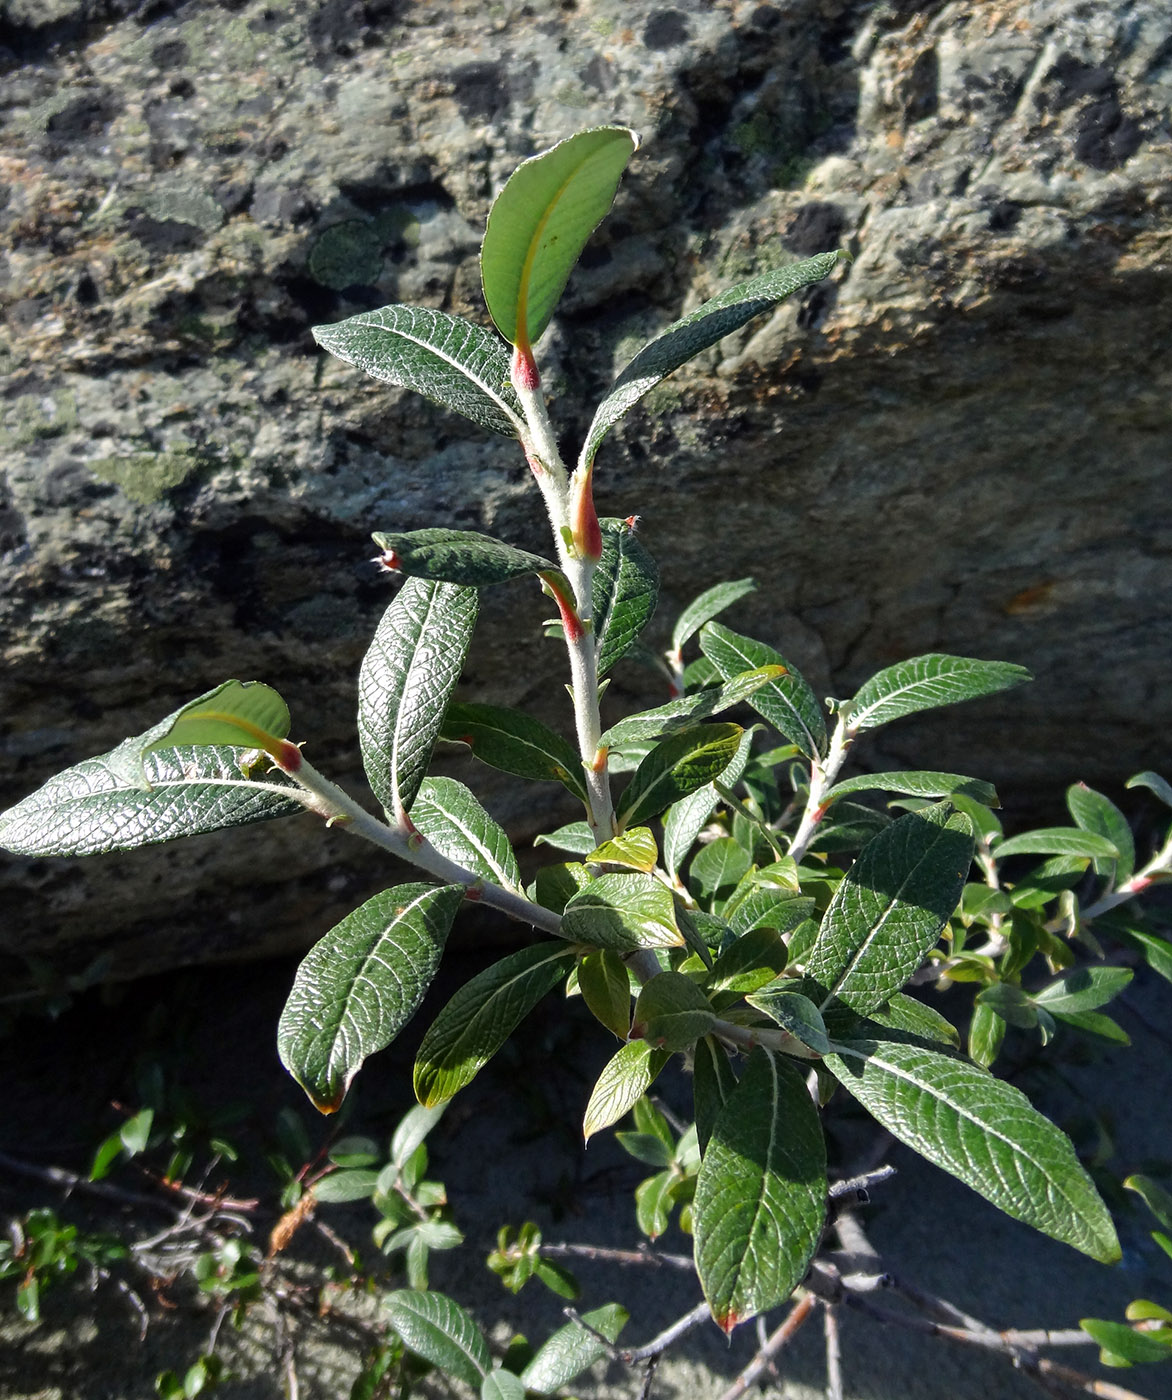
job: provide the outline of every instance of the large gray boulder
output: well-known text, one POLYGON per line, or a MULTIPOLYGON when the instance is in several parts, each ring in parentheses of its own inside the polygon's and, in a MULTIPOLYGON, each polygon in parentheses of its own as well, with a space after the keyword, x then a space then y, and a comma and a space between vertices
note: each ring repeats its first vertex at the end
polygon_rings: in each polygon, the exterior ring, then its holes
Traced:
MULTIPOLYGON (((14 801, 65 764, 106 749, 227 676, 267 679, 285 694, 317 766, 361 788, 352 724, 356 668, 391 587, 368 563, 370 530, 459 524, 540 547, 541 513, 516 448, 319 354, 308 328, 389 301, 416 302, 482 318, 476 252, 491 196, 520 158, 586 125, 619 120, 643 132, 645 144, 569 291, 543 360, 568 439, 582 431, 592 402, 641 339, 722 286, 790 258, 840 244, 857 255, 831 282, 731 338, 659 388, 601 450, 597 496, 607 513, 643 515, 643 539, 662 564, 667 612, 713 580, 753 573, 761 587, 737 617, 805 668, 821 692, 845 695, 878 665, 928 649, 1016 660, 1036 671, 1035 687, 893 728, 859 757, 874 766, 921 762, 997 778, 1007 796, 1038 801, 1078 776, 1105 785, 1164 759, 1170 598, 1168 516, 1172 30, 1165 1, 1006 0, 993 4, 600 0, 543 4, 410 0, 8 0, 0 25, 4 245, 0 636, 4 644, 0 800, 14 801)), ((377 856, 303 818, 92 863, 3 861, 4 971, 23 976, 30 958, 108 975, 305 943, 386 877, 377 856)), ((567 722, 557 647, 538 638, 543 600, 524 588, 487 595, 468 691, 567 722)), ((520 840, 558 808, 479 775, 476 782, 520 840)), ((660 699, 639 672, 615 682, 614 703, 660 699)))

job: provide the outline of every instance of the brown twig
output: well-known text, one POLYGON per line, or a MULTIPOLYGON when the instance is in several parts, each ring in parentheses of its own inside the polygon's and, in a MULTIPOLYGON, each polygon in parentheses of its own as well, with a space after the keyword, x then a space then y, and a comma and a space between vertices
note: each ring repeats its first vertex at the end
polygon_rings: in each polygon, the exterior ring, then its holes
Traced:
POLYGON ((813 1294, 807 1293, 794 1306, 751 1361, 727 1390, 722 1393, 718 1400, 738 1400, 772 1364, 773 1358, 780 1353, 811 1315, 818 1301, 813 1294))
POLYGON ((539 1256, 547 1258, 582 1258, 621 1265, 643 1265, 655 1267, 666 1267, 694 1272, 695 1266, 691 1257, 654 1251, 644 1246, 634 1250, 622 1250, 586 1244, 541 1244, 538 1250, 539 1256))

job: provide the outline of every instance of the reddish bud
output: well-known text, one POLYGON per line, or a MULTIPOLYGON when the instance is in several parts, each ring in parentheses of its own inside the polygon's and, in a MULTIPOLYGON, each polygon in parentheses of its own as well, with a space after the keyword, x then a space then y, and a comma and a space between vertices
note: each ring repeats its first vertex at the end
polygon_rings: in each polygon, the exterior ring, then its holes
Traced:
POLYGON ((287 740, 282 740, 277 743, 271 755, 274 761, 281 770, 290 774, 294 774, 300 769, 302 762, 302 756, 299 746, 287 740))
POLYGON ((383 571, 396 572, 401 568, 401 561, 393 549, 386 549, 372 561, 383 571))
POLYGON ((575 474, 570 512, 572 533, 575 547, 580 557, 596 563, 602 556, 602 535, 592 495, 592 478, 593 468, 591 464, 582 475, 575 474))
POLYGON ((539 576, 547 593, 553 597, 558 607, 560 618, 567 640, 575 645, 584 637, 584 629, 573 602, 567 593, 565 581, 560 575, 549 572, 542 572, 539 576))
POLYGON ((540 378, 532 352, 527 348, 515 346, 511 369, 511 376, 514 386, 520 391, 534 392, 539 388, 540 378))

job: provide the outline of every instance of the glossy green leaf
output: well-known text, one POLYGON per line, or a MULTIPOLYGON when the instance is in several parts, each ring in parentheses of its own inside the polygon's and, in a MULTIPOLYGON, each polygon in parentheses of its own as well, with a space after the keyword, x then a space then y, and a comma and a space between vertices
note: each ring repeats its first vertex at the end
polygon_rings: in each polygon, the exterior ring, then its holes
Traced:
POLYGON ((320 940, 301 963, 278 1026, 278 1049, 282 1062, 323 1113, 337 1110, 364 1059, 386 1046, 414 1014, 438 967, 445 941, 465 892, 462 887, 419 884, 401 885, 382 892, 351 913, 320 940))
POLYGON ((541 867, 532 886, 532 897, 543 907, 561 914, 572 897, 593 879, 585 865, 575 862, 564 862, 541 867))
POLYGON ((715 1121, 736 1088, 737 1080, 731 1066, 728 1050, 712 1036, 705 1036, 695 1044, 693 1056, 693 1111, 700 1152, 706 1151, 715 1121))
POLYGON ((449 699, 458 681, 478 613, 478 596, 475 589, 420 579, 408 579, 384 613, 360 669, 358 729, 364 765, 372 791, 385 810, 396 820, 410 808, 428 767, 449 699))
POLYGON ((492 882, 514 890, 520 890, 521 881, 516 859, 505 832, 489 815, 466 786, 450 778, 432 777, 423 780, 411 809, 411 818, 417 830, 443 855, 492 882))
POLYGON ((700 630, 700 650, 715 664, 725 680, 748 669, 771 665, 785 666, 786 674, 757 690, 749 699, 751 706, 789 741, 794 744, 809 758, 816 758, 825 752, 827 740, 824 713, 814 693, 799 672, 771 647, 714 622, 709 622, 700 630))
POLYGON ((1084 830, 1103 836, 1120 852, 1117 860, 1098 859, 1095 864, 1096 873, 1109 876, 1117 886, 1131 878, 1135 867, 1135 844, 1127 819, 1119 808, 1105 796, 1082 782, 1069 787, 1066 795, 1067 807, 1078 826, 1084 830))
MULTIPOLYGON (((711 781, 671 806, 664 816, 663 858, 666 869, 675 879, 720 798, 715 787, 711 781)), ((727 789, 734 787, 740 780, 748 761, 752 746, 754 730, 750 729, 744 732, 732 760, 717 776, 717 780, 727 789)))
POLYGON ((1067 1015, 1095 1010, 1111 1001, 1125 989, 1134 975, 1131 969, 1106 966, 1082 966, 1063 973, 1033 996, 1033 1001, 1053 1014, 1067 1015))
POLYGON ((436 527, 402 533, 376 532, 373 536, 387 566, 408 576, 479 588, 506 582, 519 577, 557 571, 557 566, 549 560, 477 532, 436 527))
MULTIPOLYGON (((534 781, 559 781, 583 801, 586 796, 581 760, 571 744, 540 721, 522 712, 492 705, 472 703, 452 703, 442 722, 441 735, 445 740, 467 744, 477 758, 495 768, 534 781)), ((583 854, 594 847, 592 838, 589 846, 583 854)))
POLYGON ((670 1058, 670 1053, 653 1047, 645 1041, 637 1040, 622 1046, 607 1063, 593 1088, 585 1113, 583 1125, 584 1139, 588 1141, 593 1134, 615 1123, 625 1116, 645 1093, 670 1058))
POLYGON ((647 872, 653 871, 658 859, 658 848, 653 834, 648 827, 633 827, 589 852, 590 864, 612 864, 647 872))
POLYGON ((1009 1215, 1101 1261, 1114 1263, 1121 1255, 1110 1216, 1064 1133, 1036 1111, 1020 1091, 964 1060, 906 1042, 865 1040, 841 1043, 824 1062, 834 1075, 894 1137, 965 1183, 1009 1215))
POLYGON ((664 1170, 640 1183, 635 1192, 636 1219, 640 1230, 652 1240, 659 1238, 668 1228, 675 1192, 683 1179, 675 1171, 664 1170))
POLYGON ((330 1204, 345 1203, 360 1200, 369 1200, 377 1188, 379 1172, 368 1169, 338 1171, 318 1179, 312 1187, 314 1198, 318 1201, 330 1204))
POLYGON ((545 943, 527 947, 501 960, 467 982, 442 1009, 421 1041, 414 1070, 414 1087, 419 1103, 430 1107, 447 1100, 468 1084, 505 1042, 526 1014, 565 977, 574 959, 573 950, 561 943, 545 943))
POLYGON ((639 143, 638 135, 625 127, 605 126, 582 131, 522 163, 509 178, 490 210, 481 251, 481 267, 484 297, 493 321, 505 339, 526 351, 546 328, 587 239, 611 208, 623 171, 639 143))
POLYGON ((978 993, 976 1000, 978 1005, 992 1010, 1008 1024, 1020 1029, 1031 1029, 1038 1024, 1038 1014, 1031 998, 1020 987, 1002 982, 986 987, 978 993))
POLYGON ((621 1040, 627 1040, 631 1022, 631 984, 626 966, 619 955, 609 949, 603 948, 587 954, 578 965, 578 985, 587 1006, 602 1025, 609 1029, 621 1040))
POLYGON ((658 1168, 669 1166, 674 1154, 671 1146, 665 1144, 658 1135, 642 1132, 621 1131, 615 1133, 615 1140, 623 1150, 640 1162, 658 1168))
POLYGON ((496 1369, 483 1379, 480 1392, 480 1400, 524 1400, 526 1389, 524 1384, 518 1376, 507 1370, 496 1369))
POLYGON ((799 991, 794 978, 780 978, 747 997, 749 1004, 765 1013, 777 1025, 817 1055, 829 1053, 831 1047, 821 1013, 813 1002, 799 991))
POLYGON ((519 437, 523 413, 509 380, 510 362, 507 350, 491 332, 473 323, 441 311, 420 307, 394 305, 363 312, 337 323, 313 328, 314 337, 325 350, 381 381, 411 390, 491 431, 510 437, 519 437))
POLYGON ((646 983, 635 1003, 632 1035, 643 1039, 658 1048, 671 1052, 684 1049, 712 1030, 717 1018, 705 993, 687 976, 674 972, 663 972, 646 983))
POLYGON ((994 855, 998 860, 1015 855, 1052 855, 1112 859, 1120 855, 1114 844, 1105 837, 1096 833, 1075 828, 1062 827, 1032 830, 999 842, 994 846, 994 855))
POLYGON ((1123 1181, 1124 1187, 1137 1193, 1158 1221, 1167 1229, 1172 1229, 1172 1193, 1150 1177, 1140 1174, 1132 1174, 1123 1181))
POLYGON ((55 775, 21 802, 0 815, 0 847, 20 856, 78 856, 124 850, 290 815, 303 809, 291 795, 299 789, 280 771, 250 776, 268 760, 257 761, 256 751, 233 747, 194 747, 158 750, 141 758, 140 739, 129 739, 111 753, 88 759, 55 775))
POLYGON ((818 1115, 802 1076, 782 1057, 760 1047, 752 1052, 738 1085, 715 1120, 700 1170, 693 1205, 696 1267, 714 1319, 725 1332, 786 1300, 801 1281, 819 1242, 826 1215, 827 1189, 825 1147, 818 1115))
POLYGON ((854 734, 871 729, 911 713, 952 704, 1000 692, 1033 679, 1026 668, 1012 663, 984 661, 938 653, 929 653, 883 669, 865 683, 849 703, 850 729, 854 734))
POLYGON ((842 255, 837 250, 766 272, 722 292, 664 330, 639 351, 623 371, 597 409, 583 448, 583 461, 591 462, 606 433, 654 386, 700 352, 724 338, 756 316, 773 308, 795 291, 828 276, 842 255))
POLYGON ((784 970, 787 959, 787 951, 778 931, 772 927, 755 927, 739 936, 718 956, 708 974, 707 985, 712 992, 725 992, 745 995, 772 981, 784 970))
POLYGON ((452 1299, 441 1293, 402 1289, 384 1295, 382 1305, 391 1325, 408 1350, 476 1390, 492 1368, 491 1357, 484 1336, 470 1314, 452 1299))
POLYGON ((659 814, 671 805, 719 776, 734 758, 744 732, 739 725, 728 723, 714 723, 678 731, 660 742, 640 764, 618 803, 616 816, 620 826, 639 825, 659 814))
POLYGON ((1078 1325, 1100 1346, 1100 1363, 1114 1367, 1165 1362, 1172 1359, 1172 1330, 1139 1331, 1125 1324, 1101 1319, 1083 1318, 1078 1325))
POLYGON ((576 942, 626 953, 637 949, 678 946, 683 941, 676 924, 671 891, 657 878, 648 873, 604 873, 572 896, 565 908, 562 925, 563 936, 576 942))
POLYGON ((886 1005, 869 1013, 868 1020, 884 1028, 899 1031, 952 1048, 958 1048, 960 1043, 959 1031, 938 1010, 908 994, 901 992, 891 997, 886 1005))
POLYGON ((732 837, 719 837, 700 847, 690 866, 689 875, 690 884, 699 895, 705 897, 711 896, 723 889, 726 893, 740 882, 750 868, 750 857, 732 837))
POLYGON ((863 1015, 879 1007, 903 986, 935 943, 958 902, 971 862, 974 843, 969 818, 942 807, 905 815, 867 845, 837 888, 805 966, 806 975, 822 987, 828 1001, 833 996, 863 1015))
POLYGON ((868 773, 836 784, 825 794, 824 803, 831 803, 848 794, 863 791, 884 791, 927 798, 951 797, 957 794, 965 795, 980 803, 998 807, 1000 803, 995 788, 989 783, 957 774, 932 771, 868 773))
POLYGON ((230 680, 185 706, 142 736, 142 755, 158 750, 186 746, 252 746, 271 751, 274 742, 286 738, 291 727, 288 707, 275 690, 261 683, 230 680))
POLYGON ((813 913, 814 902, 811 898, 789 894, 770 886, 758 886, 749 890, 727 913, 728 922, 734 934, 743 935, 754 929, 769 929, 785 935, 813 913))
MULTIPOLYGON (((571 1322, 556 1332, 542 1345, 519 1376, 526 1390, 541 1395, 551 1395, 574 1379, 606 1354, 604 1347, 587 1331, 575 1322, 571 1322)), ((629 1318, 628 1310, 617 1304, 609 1304, 582 1314, 582 1319, 589 1327, 612 1343, 616 1341, 629 1318)))
POLYGON ((634 527, 625 520, 603 519, 600 523, 602 534, 602 555, 591 582, 592 616, 597 648, 597 671, 600 679, 631 649, 653 614, 658 600, 659 572, 656 563, 637 538, 634 527))
POLYGON ((748 699, 763 686, 776 680, 785 670, 779 666, 764 666, 734 676, 722 684, 704 688, 676 698, 657 708, 631 716, 610 727, 600 738, 600 747, 611 747, 643 739, 654 739, 720 713, 748 699))
POLYGON ((1005 1020, 992 1005, 978 1002, 974 1007, 968 1034, 968 1051, 970 1058, 983 1068, 988 1069, 995 1061, 1003 1043, 1007 1025, 1005 1020))
POLYGON ((744 597, 756 590, 756 583, 751 577, 738 580, 719 583, 701 593, 681 613, 672 632, 671 649, 678 658, 687 643, 706 622, 710 621, 744 597))
POLYGON ((1130 1038, 1120 1025, 1110 1017, 1095 1011, 1066 1013, 1056 1012, 1051 1013, 1056 1020, 1075 1029, 1110 1041, 1116 1044, 1127 1045, 1131 1043, 1130 1038))

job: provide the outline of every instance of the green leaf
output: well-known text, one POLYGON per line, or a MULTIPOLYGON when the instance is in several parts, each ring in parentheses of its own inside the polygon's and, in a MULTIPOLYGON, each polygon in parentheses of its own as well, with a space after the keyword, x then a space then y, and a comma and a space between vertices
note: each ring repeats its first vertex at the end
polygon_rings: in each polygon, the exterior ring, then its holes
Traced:
POLYGON ((1007 1023, 993 1007, 985 1003, 978 1002, 974 1008, 968 1035, 968 1054, 982 1068, 988 1069, 996 1059, 1004 1039, 1007 1023))
POLYGON ((1136 1364, 1165 1362, 1172 1358, 1172 1330, 1138 1331, 1125 1324, 1096 1318, 1083 1318, 1078 1325, 1101 1347, 1100 1363, 1107 1366, 1128 1366, 1136 1364))
POLYGON ((278 771, 253 780, 255 751, 234 747, 186 747, 152 752, 140 760, 141 740, 135 737, 109 753, 86 760, 53 776, 39 789, 0 816, 0 847, 20 856, 79 856, 129 849, 290 815, 303 809, 291 795, 299 790, 293 782, 278 771))
POLYGON ((1095 864, 1096 873, 1110 877, 1116 886, 1130 879, 1135 867, 1135 844, 1127 819, 1117 806, 1102 794, 1079 782, 1069 788, 1066 795, 1068 809, 1077 825, 1084 830, 1103 836, 1120 852, 1117 861, 1097 860, 1095 864))
POLYGON ((713 662, 726 680, 747 669, 773 665, 785 666, 786 674, 756 691, 748 700, 754 709, 808 758, 815 759, 825 752, 827 740, 823 711, 810 687, 798 671, 770 646, 710 621, 700 631, 700 647, 705 656, 713 662))
POLYGON ((186 746, 253 746, 272 753, 275 743, 288 737, 291 722, 287 706, 275 690, 261 683, 230 680, 186 705, 141 737, 141 756, 157 750, 186 746))
POLYGON ((688 976, 675 972, 662 972, 646 983, 636 1001, 631 1035, 643 1039, 661 1049, 672 1052, 686 1048, 713 1029, 717 1018, 705 993, 688 976))
POLYGON ((1172 785, 1160 775, 1150 770, 1146 770, 1128 779, 1124 786, 1129 790, 1138 787, 1143 787, 1148 789, 1166 805, 1172 807, 1172 785))
POLYGON ((821 1013, 812 1001, 797 990, 797 985, 793 978, 779 978, 746 998, 749 1004, 762 1011, 777 1025, 819 1056, 829 1053, 831 1047, 821 1013))
POLYGON ((970 819, 942 807, 906 814, 867 845, 837 888, 805 966, 806 975, 824 989, 827 1000, 834 996, 863 1015, 879 1007, 903 986, 935 943, 958 902, 972 860, 973 840, 970 819))
POLYGON ((615 1140, 628 1154, 644 1164, 660 1168, 666 1167, 671 1163, 674 1154, 671 1146, 665 1144, 658 1135, 642 1132, 621 1131, 615 1133, 615 1140))
POLYGON ((599 521, 602 534, 602 554, 591 582, 592 620, 597 646, 597 673, 600 680, 634 644, 654 612, 658 600, 659 572, 656 563, 637 538, 633 526, 624 520, 604 519, 599 521))
POLYGON ((514 890, 520 890, 521 881, 516 859, 504 830, 492 819, 465 785, 449 778, 424 778, 411 810, 411 819, 417 829, 442 855, 474 871, 485 879, 514 890))
MULTIPOLYGON (((583 1372, 606 1354, 604 1347, 587 1331, 575 1322, 571 1322, 556 1332, 540 1347, 521 1374, 520 1379, 526 1390, 542 1395, 551 1395, 583 1372)), ((613 1344, 629 1318, 628 1310, 617 1304, 608 1304, 581 1315, 583 1321, 613 1344)))
POLYGON ((282 1062, 323 1113, 338 1109, 355 1074, 368 1056, 384 1048, 412 1017, 438 968, 445 940, 465 892, 459 885, 439 886, 419 883, 397 886, 379 893, 340 922, 315 945, 300 966, 278 1025, 278 1049, 282 1062))
POLYGON ((524 1400, 526 1389, 524 1384, 516 1374, 504 1369, 497 1369, 484 1378, 480 1392, 480 1400, 524 1400))
POLYGON ((962 775, 932 771, 867 773, 834 785, 824 796, 823 803, 828 804, 847 794, 862 791, 878 790, 928 798, 951 797, 958 794, 967 796, 983 804, 1000 806, 996 790, 991 784, 962 775))
MULTIPOLYGON (((663 859, 668 872, 675 878, 720 798, 713 783, 708 783, 670 807, 664 817, 663 859)), ((716 778, 726 789, 731 789, 740 781, 751 751, 754 729, 744 731, 733 759, 716 778)))
POLYGON ((444 312, 420 307, 394 305, 360 313, 336 324, 313 327, 314 338, 325 350, 381 381, 412 390, 494 432, 510 437, 520 436, 522 411, 511 383, 509 354, 499 340, 483 327, 444 312))
POLYGON ((1159 1222, 1167 1229, 1172 1229, 1172 1194, 1152 1178, 1141 1174, 1133 1174, 1124 1180, 1123 1184, 1126 1189, 1136 1192, 1159 1222))
POLYGON ((992 1010, 1008 1024, 1020 1029, 1030 1029, 1038 1024, 1038 1014, 1032 1000, 1020 987, 1002 982, 987 987, 978 993, 976 1000, 978 1005, 992 1010))
POLYGON ((641 1182, 635 1191, 636 1218, 640 1230, 652 1240, 656 1239, 668 1229, 675 1191, 683 1179, 673 1170, 664 1170, 641 1182))
POLYGON ((491 1370, 491 1357, 483 1335, 470 1314, 452 1299, 441 1293, 401 1289, 384 1295, 382 1305, 393 1328, 410 1351, 464 1383, 477 1389, 491 1370))
POLYGON ((618 954, 605 947, 587 954, 578 965, 578 985, 587 1006, 602 1025, 609 1029, 621 1040, 627 1040, 631 1022, 631 985, 627 968, 618 954))
POLYGON ((929 653, 883 669, 865 683, 849 703, 849 725, 851 733, 860 733, 912 713, 997 693, 1033 679, 1026 668, 1012 663, 983 661, 940 653, 929 653))
POLYGON ((1121 1045, 1130 1045, 1130 1037, 1112 1018, 1095 1011, 1066 1013, 1056 1012, 1052 1013, 1057 1021, 1088 1034, 1095 1035, 1121 1045))
POLYGON ((123 1124, 119 1132, 121 1145, 129 1155, 134 1156, 144 1151, 148 1145, 154 1116, 153 1108, 144 1108, 134 1115, 123 1124))
POLYGON ((344 1203, 371 1198, 377 1189, 379 1172, 368 1169, 340 1170, 319 1179, 312 1188, 315 1200, 326 1203, 344 1203))
POLYGON ((652 871, 658 860, 658 850, 653 833, 646 827, 633 827, 589 852, 590 864, 613 864, 646 872, 652 871))
POLYGON ((952 1048, 959 1047, 960 1039, 958 1030, 936 1009, 901 991, 894 995, 885 1006, 869 1012, 869 1019, 884 1028, 898 1030, 925 1040, 935 1041, 952 1048))
POLYGON ((365 770, 374 796, 396 821, 410 808, 427 770, 448 701, 458 681, 478 613, 477 590, 450 584, 409 578, 386 609, 362 664, 359 680, 358 731, 365 770))
POLYGON ((572 941, 623 952, 646 948, 679 946, 683 940, 676 925, 671 891, 653 875, 638 873, 606 873, 593 880, 569 899, 562 917, 562 935, 572 941))
MULTIPOLYGON (((467 744, 477 758, 495 768, 534 781, 559 781, 583 801, 586 796, 581 760, 571 744, 538 720, 519 711, 485 704, 452 703, 442 722, 441 735, 445 740, 467 744)), ((587 851, 593 849, 595 843, 592 837, 587 851)))
POLYGON ((375 532, 373 539, 383 553, 383 561, 387 567, 409 576, 479 588, 494 585, 520 577, 558 571, 556 565, 547 559, 477 532, 433 527, 404 533, 375 532))
POLYGON ((727 914, 729 924, 734 934, 743 935, 754 929, 767 929, 782 933, 788 933, 813 913, 814 903, 810 898, 787 894, 768 886, 760 886, 749 891, 727 914))
POLYGON ((793 292, 828 275, 842 255, 837 250, 770 271, 727 289, 668 327, 645 346, 623 370, 599 406, 589 430, 582 456, 583 462, 591 462, 604 436, 652 387, 703 350, 724 338, 754 317, 776 306, 793 292))
POLYGON ((501 960, 466 983, 443 1008, 427 1032, 419 1048, 414 1073, 415 1092, 420 1103, 430 1107, 447 1100, 468 1084, 505 1042, 515 1028, 542 997, 564 978, 574 958, 573 950, 561 943, 545 943, 525 948, 501 960))
POLYGON ((1105 966, 1084 966, 1065 972, 1033 996, 1033 1001, 1053 1014, 1067 1015, 1096 1010, 1110 1001, 1124 990, 1134 975, 1131 969, 1105 966))
POLYGON ((1062 827, 1033 830, 997 843, 993 849, 997 860, 1014 855, 1057 855, 1103 859, 1113 859, 1119 857, 1119 851, 1111 841, 1099 834, 1074 828, 1062 827))
POLYGON ((506 340, 527 351, 545 330, 586 241, 611 208, 623 170, 640 142, 637 134, 624 127, 606 126, 584 130, 522 163, 509 178, 490 210, 481 251, 481 267, 484 297, 494 323, 506 340))
POLYGON ((736 1087, 737 1081, 731 1066, 728 1050, 712 1036, 705 1036, 695 1045, 693 1063, 693 1110, 700 1152, 706 1151, 715 1122, 736 1087))
POLYGON ((1121 1253, 1110 1216, 1064 1133, 1037 1112, 1019 1090, 961 1059, 912 1044, 889 1041, 842 1042, 823 1062, 856 1099, 895 1137, 978 1192, 1005 1213, 1107 1264, 1118 1260, 1121 1253))
POLYGON ((776 927, 756 927, 737 937, 719 956, 708 973, 707 984, 712 993, 723 992, 746 995, 774 980, 785 968, 788 953, 776 927))
POLYGON ((585 821, 567 824, 548 834, 540 834, 534 838, 534 846, 545 844, 569 853, 583 856, 590 855, 596 848, 596 839, 589 826, 585 821))
POLYGON ((586 1141, 595 1133, 618 1121, 628 1113, 645 1093, 669 1059, 671 1053, 653 1048, 647 1041, 637 1040, 622 1046, 605 1066, 592 1091, 584 1117, 583 1134, 586 1141))
POLYGON ((679 616, 672 633, 671 650, 679 658, 685 645, 703 625, 749 594, 756 590, 756 583, 751 577, 738 580, 720 583, 704 591, 687 606, 679 616))
POLYGON ((672 734, 658 744, 640 764, 619 801, 616 818, 620 826, 639 825, 662 812, 669 806, 716 778, 726 769, 736 753, 744 732, 740 726, 728 722, 695 726, 672 734))
POLYGON ((689 878, 697 892, 702 896, 712 896, 722 889, 727 890, 736 886, 749 870, 751 864, 749 854, 731 837, 720 837, 700 847, 691 864, 689 878))
POLYGON ((645 711, 620 721, 603 733, 599 741, 600 747, 611 747, 646 739, 654 739, 726 710, 748 699, 763 686, 774 681, 786 672, 779 666, 765 666, 736 675, 721 685, 709 687, 676 698, 653 710, 645 711))
POLYGON ((818 1115, 801 1075, 780 1056, 759 1047, 751 1053, 740 1081, 716 1119, 700 1169, 693 1206, 696 1268, 714 1319, 727 1334, 740 1323, 783 1302, 802 1280, 819 1242, 825 1218, 827 1193, 825 1149, 818 1115))

